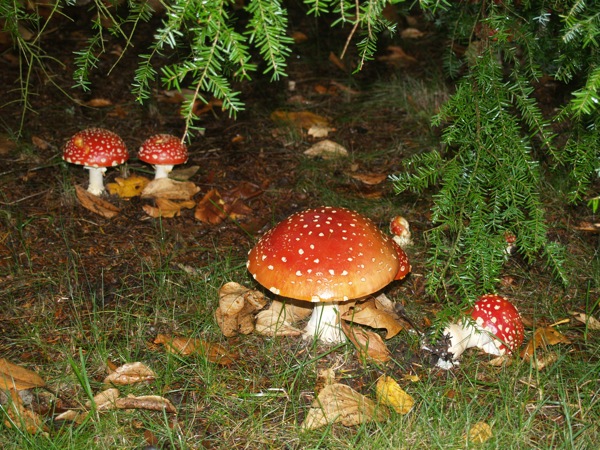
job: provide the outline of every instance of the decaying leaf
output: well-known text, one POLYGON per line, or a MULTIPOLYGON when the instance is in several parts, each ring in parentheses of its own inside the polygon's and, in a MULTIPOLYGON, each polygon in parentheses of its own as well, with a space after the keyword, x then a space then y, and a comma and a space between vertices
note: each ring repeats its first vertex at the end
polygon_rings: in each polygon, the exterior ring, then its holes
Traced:
POLYGON ((224 336, 229 337, 235 336, 239 333, 244 334, 251 334, 254 330, 254 313, 265 307, 267 300, 261 292, 255 290, 251 290, 235 282, 229 282, 222 286, 219 291, 219 306, 215 312, 215 318, 224 336))
POLYGON ((22 401, 16 390, 12 389, 9 389, 10 397, 10 402, 2 408, 5 412, 4 425, 9 428, 18 428, 18 429, 31 434, 48 431, 48 429, 44 424, 42 418, 32 410, 24 406, 22 401))
POLYGON ((0 390, 13 390, 17 391, 37 387, 44 387, 46 382, 35 372, 12 363, 3 358, 0 358, 0 390))
POLYGON ((555 363, 558 359, 558 354, 551 352, 542 355, 538 354, 531 359, 531 363, 534 368, 539 371, 543 370, 546 367, 550 365, 555 363))
POLYGON ((586 325, 587 329, 596 331, 600 330, 600 321, 594 317, 583 313, 573 312, 569 313, 572 314, 574 319, 586 325))
POLYGON ((316 138, 323 138, 327 137, 329 133, 335 131, 335 128, 329 127, 330 126, 319 125, 315 124, 310 127, 307 132, 308 135, 313 137, 316 138))
POLYGON ((378 400, 382 403, 394 409, 398 413, 404 415, 411 411, 414 405, 414 399, 400 387, 396 381, 391 377, 384 375, 378 379, 376 386, 376 395, 378 400))
POLYGON ((398 334, 403 328, 399 321, 391 314, 382 308, 378 308, 376 300, 371 297, 367 302, 357 302, 355 306, 344 314, 341 319, 378 329, 386 329, 387 333, 385 338, 388 339, 398 334))
POLYGON ((372 400, 364 396, 346 385, 338 383, 334 383, 325 386, 320 392, 318 396, 313 403, 301 427, 305 429, 316 429, 330 424, 339 422, 346 426, 353 426, 372 421, 381 421, 386 420, 389 415, 389 411, 382 405, 378 405, 372 400))
POLYGON ((289 300, 285 302, 277 300, 273 300, 269 308, 271 310, 283 315, 284 319, 292 324, 300 321, 310 316, 314 312, 314 307, 312 304, 302 301, 289 300))
POLYGON ((341 145, 330 140, 326 139, 315 144, 305 151, 304 150, 304 155, 311 157, 320 157, 326 160, 331 159, 338 157, 343 157, 348 156, 348 152, 346 148, 341 145))
POLYGON ((105 98, 94 98, 84 103, 87 106, 101 108, 105 107, 112 106, 113 103, 109 99, 105 98))
POLYGON ((159 198, 173 200, 182 200, 184 201, 191 200, 201 189, 193 183, 188 181, 177 181, 170 178, 159 178, 151 181, 143 190, 141 194, 142 198, 159 198))
POLYGON ((295 328, 285 317, 282 313, 269 309, 258 312, 256 316, 255 329, 258 334, 269 336, 299 336, 303 334, 302 330, 295 328))
POLYGON ((76 195, 81 205, 85 208, 94 213, 106 218, 111 219, 115 217, 120 213, 120 209, 109 202, 97 196, 90 193, 80 185, 75 186, 76 195))
POLYGON ((295 126, 299 128, 308 129, 315 125, 328 127, 330 124, 328 119, 308 111, 292 112, 276 110, 271 115, 271 119, 275 122, 285 123, 287 125, 295 126))
POLYGON ((140 362, 135 362, 131 363, 127 363, 119 367, 104 379, 104 384, 124 385, 128 385, 147 381, 151 381, 155 379, 156 375, 154 371, 144 364, 140 362))
POLYGON ((387 47, 388 53, 387 55, 383 55, 376 58, 380 61, 385 62, 391 65, 396 66, 407 66, 415 64, 418 61, 414 57, 407 54, 401 47, 392 45, 387 47))
POLYGON ((184 356, 195 355, 199 355, 204 357, 209 361, 221 365, 229 365, 239 358, 239 356, 229 351, 221 345, 217 343, 212 343, 196 338, 173 337, 160 334, 159 333, 153 343, 163 344, 168 352, 184 356))
POLYGON ((155 411, 164 411, 168 413, 177 413, 176 409, 172 403, 167 399, 163 397, 154 395, 150 395, 146 396, 141 396, 135 397, 131 396, 125 397, 121 397, 115 400, 114 404, 114 408, 119 409, 139 409, 155 411))
POLYGON ((400 34, 402 39, 417 39, 422 37, 426 34, 416 28, 410 27, 409 28, 403 29, 400 34))
POLYGON ((370 360, 379 363, 385 363, 391 359, 391 355, 381 336, 371 331, 362 330, 355 327, 350 327, 347 323, 342 321, 341 324, 342 329, 348 338, 356 348, 361 359, 370 360))
POLYGON ((349 175, 355 179, 367 185, 376 185, 380 184, 386 180, 388 176, 387 174, 379 173, 353 173, 349 175))
MULTIPOLYGON (((119 398, 120 394, 119 390, 115 388, 109 388, 95 395, 93 399, 95 405, 97 409, 112 409, 110 405, 114 405, 117 398, 119 398)), ((91 401, 87 401, 85 405, 87 409, 91 409, 91 401)))
POLYGON ((140 196, 145 187, 150 183, 150 179, 136 174, 133 174, 127 178, 116 177, 114 183, 109 183, 105 186, 111 195, 116 195, 122 198, 130 198, 140 196))
POLYGON ((493 435, 491 427, 487 423, 483 422, 477 422, 468 430, 468 440, 475 444, 480 444, 485 442, 489 440, 493 435))
POLYGON ((157 206, 147 205, 143 205, 143 209, 150 217, 157 218, 171 218, 180 216, 182 209, 192 209, 197 205, 193 200, 189 200, 177 202, 164 198, 156 198, 155 202, 157 206))
POLYGON ((527 345, 525 349, 522 350, 520 356, 527 362, 534 354, 536 350, 541 347, 543 349, 550 345, 555 345, 561 343, 570 343, 569 339, 551 326, 538 328, 527 345))
POLYGON ((187 181, 191 178, 197 173, 201 166, 194 165, 175 169, 169 173, 169 178, 176 181, 187 181))

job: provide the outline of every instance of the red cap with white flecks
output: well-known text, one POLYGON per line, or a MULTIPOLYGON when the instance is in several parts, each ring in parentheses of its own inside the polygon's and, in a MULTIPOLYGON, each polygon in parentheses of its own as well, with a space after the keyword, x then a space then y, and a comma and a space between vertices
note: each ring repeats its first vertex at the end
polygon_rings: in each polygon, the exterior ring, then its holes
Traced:
POLYGON ((129 157, 124 141, 116 134, 108 130, 100 128, 91 128, 76 133, 66 144, 63 151, 63 159, 70 163, 82 165, 95 168, 116 166, 124 163, 129 157))
POLYGON ((485 294, 478 299, 473 308, 471 315, 477 325, 495 335, 503 344, 499 346, 499 350, 512 352, 516 351, 521 345, 524 339, 524 328, 521 316, 515 306, 506 298, 496 294, 485 294))
POLYGON ((393 242, 369 219, 354 211, 337 207, 321 207, 303 211, 292 215, 266 233, 249 253, 247 268, 257 281, 277 295, 302 300, 316 302, 343 301, 362 297, 381 289, 398 277, 399 273, 410 270, 407 259, 399 257, 393 242))
POLYGON ((178 138, 174 136, 166 134, 158 134, 147 139, 141 146, 137 157, 144 162, 155 165, 173 165, 184 164, 188 159, 188 154, 186 145, 178 138))

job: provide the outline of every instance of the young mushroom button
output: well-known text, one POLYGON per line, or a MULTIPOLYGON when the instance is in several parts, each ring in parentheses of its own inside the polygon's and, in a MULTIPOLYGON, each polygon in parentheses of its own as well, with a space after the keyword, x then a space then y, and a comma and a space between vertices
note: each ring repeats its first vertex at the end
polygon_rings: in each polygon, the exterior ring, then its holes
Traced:
POLYGON ((66 144, 63 151, 63 159, 68 162, 74 164, 83 165, 85 169, 89 170, 89 183, 88 192, 98 196, 104 192, 104 184, 103 177, 107 167, 112 167, 122 164, 128 160, 129 156, 124 142, 118 135, 108 130, 100 128, 91 128, 76 133, 66 144))
POLYGON ((491 355, 501 355, 514 352, 520 347, 524 339, 524 328, 521 316, 515 306, 507 298, 494 294, 485 294, 478 299, 470 313, 472 320, 462 320, 458 323, 450 323, 443 332, 449 339, 449 346, 446 352, 448 358, 440 358, 437 364, 440 368, 448 369, 457 364, 457 360, 466 349, 476 347, 491 355))
POLYGON ((337 303, 353 299, 358 299, 381 289, 395 279, 403 278, 411 269, 406 256, 372 221, 356 212, 344 208, 330 207, 321 207, 303 211, 292 215, 266 233, 249 253, 247 268, 256 280, 276 295, 315 303, 315 308, 305 330, 305 338, 317 337, 322 341, 332 343, 344 342, 344 338, 339 322, 337 303))
POLYGON ((173 169, 174 165, 183 164, 188 161, 188 154, 186 145, 178 138, 174 136, 166 134, 158 134, 147 139, 142 145, 139 150, 138 157, 141 161, 151 164, 155 167, 155 179, 166 178, 173 169))

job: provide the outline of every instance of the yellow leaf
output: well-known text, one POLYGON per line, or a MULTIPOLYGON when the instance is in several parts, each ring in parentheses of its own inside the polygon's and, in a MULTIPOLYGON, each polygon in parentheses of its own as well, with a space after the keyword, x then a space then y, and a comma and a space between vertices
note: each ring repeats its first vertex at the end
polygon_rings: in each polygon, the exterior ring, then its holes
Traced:
POLYGON ((149 179, 145 177, 134 174, 127 178, 116 177, 114 183, 109 183, 105 186, 111 195, 116 195, 122 198, 130 198, 140 196, 145 187, 150 183, 149 179))
POLYGON ((396 381, 391 377, 384 375, 378 379, 376 386, 376 393, 378 400, 384 404, 393 408, 398 413, 404 415, 408 413, 414 406, 414 399, 400 387, 396 381))
POLYGON ((570 343, 569 339, 554 328, 550 326, 546 327, 538 328, 529 342, 525 349, 522 350, 520 357, 527 361, 531 357, 534 355, 536 349, 540 347, 545 348, 550 345, 555 345, 561 343, 570 343))
POLYGON ((491 438, 493 433, 491 427, 487 423, 483 422, 477 422, 469 429, 468 436, 469 441, 476 444, 484 443, 491 438))

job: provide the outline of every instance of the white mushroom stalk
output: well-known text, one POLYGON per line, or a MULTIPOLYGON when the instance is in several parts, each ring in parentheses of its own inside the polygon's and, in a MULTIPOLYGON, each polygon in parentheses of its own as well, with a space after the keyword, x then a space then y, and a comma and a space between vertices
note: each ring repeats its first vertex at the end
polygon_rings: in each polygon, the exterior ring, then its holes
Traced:
POLYGON ((85 169, 89 171, 89 185, 87 191, 94 195, 99 196, 105 191, 104 182, 104 176, 107 169, 106 167, 98 167, 84 166, 84 170, 85 169))
POLYGON ((311 340, 316 338, 322 342, 330 344, 337 344, 345 342, 346 338, 340 326, 340 312, 338 306, 338 302, 331 302, 327 303, 319 303, 315 304, 313 312, 304 330, 303 338, 306 340, 311 340))
POLYGON ((173 171, 174 165, 156 165, 154 166, 155 170, 155 175, 154 179, 168 178, 169 174, 173 171))

